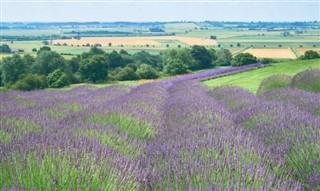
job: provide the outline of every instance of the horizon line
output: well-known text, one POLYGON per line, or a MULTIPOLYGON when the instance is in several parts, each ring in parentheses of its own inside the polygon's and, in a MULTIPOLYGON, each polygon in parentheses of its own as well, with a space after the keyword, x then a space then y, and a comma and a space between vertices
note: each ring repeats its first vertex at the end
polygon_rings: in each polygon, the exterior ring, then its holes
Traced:
POLYGON ((132 23, 157 23, 155 22, 164 23, 192 23, 197 22, 201 23, 210 22, 234 22, 253 23, 270 23, 274 22, 281 23, 286 23, 305 22, 320 22, 319 20, 303 20, 297 21, 299 20, 294 21, 282 20, 274 21, 276 20, 270 21, 261 21, 263 20, 257 21, 251 21, 231 20, 220 20, 222 21, 214 20, 206 20, 198 21, 186 20, 184 21, 180 20, 162 21, 158 20, 150 21, 128 21, 124 20, 110 21, 97 21, 91 20, 93 21, 0 21, 2 23, 119 23, 123 22, 132 23))
POLYGON ((62 0, 11 0, 2 0, 1 3, 317 3, 320 1, 316 0, 169 0, 118 0, 94 0, 90 1, 86 0, 66 0, 68 1, 62 0))

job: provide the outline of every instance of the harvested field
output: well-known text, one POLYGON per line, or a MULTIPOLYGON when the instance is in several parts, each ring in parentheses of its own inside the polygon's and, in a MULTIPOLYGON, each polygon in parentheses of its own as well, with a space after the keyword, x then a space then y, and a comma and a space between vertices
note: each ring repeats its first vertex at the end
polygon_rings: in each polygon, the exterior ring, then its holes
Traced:
POLYGON ((320 48, 296 48, 296 52, 297 51, 299 55, 304 55, 305 52, 309 50, 319 51, 318 52, 320 51, 320 48))
POLYGON ((236 49, 238 48, 236 48, 232 48, 234 49, 230 49, 228 50, 232 53, 230 54, 235 54, 241 51, 243 49, 241 48, 236 49))
POLYGON ((234 42, 236 41, 241 43, 242 42, 254 42, 265 43, 267 42, 272 43, 270 42, 277 43, 290 42, 294 43, 294 42, 298 43, 307 42, 315 42, 316 39, 309 38, 301 39, 282 39, 284 38, 276 39, 277 38, 273 39, 241 39, 238 37, 234 37, 236 38, 224 39, 223 38, 223 42, 234 42))
POLYGON ((145 45, 147 44, 152 45, 159 46, 163 45, 161 43, 156 41, 157 40, 166 40, 179 41, 182 43, 189 45, 215 45, 216 41, 208 39, 198 38, 187 37, 177 36, 153 36, 151 37, 93 37, 81 38, 80 40, 74 39, 69 39, 55 40, 54 39, 53 44, 57 44, 58 43, 63 44, 65 43, 69 45, 80 46, 84 45, 88 43, 91 45, 97 44, 98 43, 102 45, 102 46, 106 46, 110 43, 114 46, 122 45, 126 46, 139 45, 145 45))
POLYGON ((295 59, 296 57, 294 53, 292 52, 290 48, 252 48, 245 51, 243 51, 249 53, 259 58, 286 58, 295 59))
POLYGON ((177 40, 188 45, 216 45, 216 41, 215 40, 200 38, 187 37, 177 36, 162 36, 158 37, 158 36, 156 37, 138 37, 141 38, 150 38, 154 40, 168 40, 177 41, 177 40))
POLYGON ((9 57, 15 54, 0 54, 0 60, 2 60, 2 58, 9 57))
POLYGON ((103 46, 108 46, 109 42, 110 44, 111 42, 112 46, 125 45, 147 45, 145 44, 154 45, 158 45, 156 46, 162 45, 158 42, 154 41, 154 40, 142 37, 84 37, 79 40, 75 39, 69 39, 55 40, 54 39, 53 44, 57 44, 58 43, 63 44, 65 43, 69 45, 81 45, 79 46, 85 45, 88 43, 91 45, 97 44, 98 43, 102 45, 103 46))

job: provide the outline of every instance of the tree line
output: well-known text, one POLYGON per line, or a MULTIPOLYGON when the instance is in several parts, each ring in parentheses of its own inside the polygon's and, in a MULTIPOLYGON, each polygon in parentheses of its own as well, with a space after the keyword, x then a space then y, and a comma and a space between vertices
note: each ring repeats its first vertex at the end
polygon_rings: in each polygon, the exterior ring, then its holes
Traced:
POLYGON ((248 53, 240 53, 233 57, 229 50, 225 49, 208 49, 203 46, 194 45, 190 48, 173 48, 164 50, 158 55, 153 55, 145 51, 141 51, 133 54, 130 54, 124 50, 107 53, 98 47, 91 47, 90 51, 81 54, 68 60, 56 52, 51 50, 48 46, 41 47, 37 52, 36 56, 27 55, 21 56, 16 54, 11 57, 6 57, 1 60, 0 65, 0 85, 10 89, 30 90, 48 88, 58 88, 77 83, 87 82, 122 81, 126 80, 155 79, 164 76, 168 76, 184 74, 197 70, 207 69, 219 66, 239 66, 258 62, 257 58, 248 53))

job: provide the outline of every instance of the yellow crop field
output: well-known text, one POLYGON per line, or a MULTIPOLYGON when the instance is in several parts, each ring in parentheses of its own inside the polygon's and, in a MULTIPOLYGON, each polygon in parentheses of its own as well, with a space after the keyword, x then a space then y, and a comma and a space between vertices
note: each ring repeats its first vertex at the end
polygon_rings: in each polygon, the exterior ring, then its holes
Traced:
POLYGON ((15 54, 4 54, 0 53, 0 60, 2 60, 2 58, 9 57, 15 54))
POLYGON ((113 46, 125 45, 123 46, 143 45, 147 45, 145 44, 159 46, 163 45, 159 42, 156 41, 159 40, 166 40, 179 41, 185 44, 190 45, 215 45, 218 43, 214 40, 202 38, 185 37, 179 36, 153 36, 151 37, 84 37, 79 40, 77 39, 69 39, 53 40, 53 44, 58 44, 58 43, 62 44, 66 43, 68 45, 80 46, 85 45, 88 43, 92 45, 99 43, 103 46, 107 46, 110 42, 113 46))
POLYGON ((296 57, 295 55, 290 48, 252 48, 245 51, 243 51, 249 53, 259 58, 284 58, 295 59, 296 57))
POLYGON ((154 41, 154 40, 143 37, 84 37, 79 40, 77 39, 69 39, 55 40, 54 39, 53 44, 59 44, 57 43, 63 44, 65 43, 69 45, 81 45, 79 46, 85 45, 88 43, 91 45, 97 44, 98 43, 102 45, 103 46, 108 46, 109 42, 110 44, 111 42, 112 46, 125 45, 123 46, 132 45, 147 45, 145 44, 154 45, 162 45, 158 42, 154 41))
POLYGON ((239 48, 233 48, 228 50, 232 53, 230 54, 235 54, 241 51, 243 49, 239 48))
POLYGON ((320 48, 296 48, 297 51, 299 55, 304 55, 305 52, 309 50, 319 51, 318 52, 320 51, 320 48))

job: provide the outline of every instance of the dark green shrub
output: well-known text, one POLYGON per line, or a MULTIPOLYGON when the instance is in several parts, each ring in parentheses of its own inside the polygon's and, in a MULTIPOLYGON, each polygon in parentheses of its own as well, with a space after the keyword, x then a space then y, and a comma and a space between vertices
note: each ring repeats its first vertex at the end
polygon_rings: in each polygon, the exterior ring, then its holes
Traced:
POLYGON ((0 47, 0 52, 9 53, 11 53, 11 49, 10 48, 7 44, 2 44, 0 47))
POLYGON ((275 62, 273 59, 269 58, 263 58, 259 60, 260 63, 265 64, 269 64, 275 62))
POLYGON ((49 74, 47 78, 48 86, 52 88, 60 88, 65 86, 69 84, 67 76, 59 69, 56 70, 49 74))
POLYGON ((86 59, 82 60, 80 63, 79 74, 80 72, 82 80, 87 81, 91 81, 95 83, 96 82, 100 80, 106 80, 108 75, 108 62, 104 56, 96 55, 86 59))
POLYGON ((139 78, 139 76, 137 75, 132 67, 127 66, 123 68, 117 70, 118 72, 119 73, 115 74, 114 78, 117 80, 123 81, 128 80, 138 80, 139 78))
POLYGON ((39 89, 43 89, 47 87, 47 84, 46 77, 42 75, 26 74, 28 75, 26 75, 10 87, 13 89, 20 90, 27 90, 27 91, 39 89))
POLYGON ((216 54, 216 58, 217 57, 215 61, 214 60, 215 65, 222 66, 230 66, 231 64, 232 56, 231 52, 227 49, 219 49, 221 50, 217 50, 216 54))
POLYGON ((188 72, 188 67, 181 61, 183 60, 178 59, 174 59, 172 60, 171 60, 167 63, 166 64, 164 67, 164 72, 167 74, 171 75, 175 75, 184 74, 188 72))
POLYGON ((231 64, 233 66, 240 66, 245 65, 252 64, 257 62, 257 58, 251 54, 249 53, 240 53, 238 54, 232 59, 231 64))
POLYGON ((151 66, 146 64, 142 64, 137 70, 137 76, 138 74, 139 78, 144 79, 154 79, 158 77, 158 75, 155 69, 151 66))
POLYGON ((304 60, 311 59, 320 58, 320 56, 318 52, 317 51, 309 50, 305 52, 304 56, 302 56, 302 59, 306 59, 304 60))

